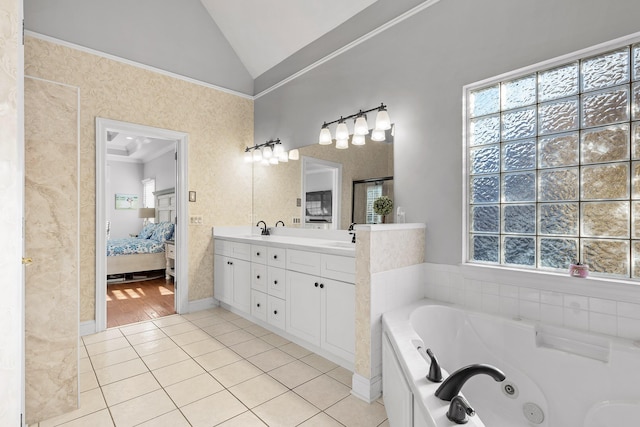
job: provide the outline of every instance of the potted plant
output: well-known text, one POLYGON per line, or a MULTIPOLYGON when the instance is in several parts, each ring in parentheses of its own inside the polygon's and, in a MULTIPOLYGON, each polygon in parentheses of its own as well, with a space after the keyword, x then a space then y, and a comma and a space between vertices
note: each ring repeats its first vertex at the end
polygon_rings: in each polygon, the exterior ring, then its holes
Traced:
POLYGON ((375 213, 382 216, 382 223, 385 223, 385 216, 391 213, 393 209, 393 203, 392 199, 387 196, 382 196, 374 200, 373 205, 373 209, 375 213))

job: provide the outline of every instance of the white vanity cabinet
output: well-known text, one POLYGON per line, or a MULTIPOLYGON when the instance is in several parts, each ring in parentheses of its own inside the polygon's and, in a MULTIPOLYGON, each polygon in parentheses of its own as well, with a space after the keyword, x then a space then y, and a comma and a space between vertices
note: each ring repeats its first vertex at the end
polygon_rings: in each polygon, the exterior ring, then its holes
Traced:
POLYGON ((221 240, 215 240, 214 267, 214 294, 215 298, 236 308, 244 311, 249 312, 251 305, 251 280, 250 245, 246 244, 221 240))
POLYGON ((313 344, 321 347, 346 360, 353 361, 355 352, 355 263, 354 258, 287 249, 286 306, 287 310, 286 331, 313 344), (351 282, 341 281, 346 279, 351 282))

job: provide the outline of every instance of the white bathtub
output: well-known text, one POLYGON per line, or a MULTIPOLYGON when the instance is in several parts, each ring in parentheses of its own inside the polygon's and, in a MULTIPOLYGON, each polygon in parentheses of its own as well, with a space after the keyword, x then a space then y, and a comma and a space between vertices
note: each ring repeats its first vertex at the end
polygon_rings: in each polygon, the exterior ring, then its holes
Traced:
POLYGON ((426 355, 418 351, 416 347, 432 348, 443 370, 443 377, 464 366, 479 363, 494 365, 505 373, 506 379, 502 384, 485 375, 474 376, 462 387, 462 393, 476 411, 476 415, 470 418, 468 426, 507 427, 617 427, 640 426, 640 344, 632 341, 537 324, 529 321, 508 319, 462 309, 457 306, 425 300, 383 315, 383 380, 384 398, 391 427, 416 426, 455 426, 445 415, 449 404, 433 395, 439 385, 425 379, 429 366, 426 355), (524 416, 525 409, 539 417, 538 408, 545 418, 539 423, 531 422, 524 416), (508 397, 502 388, 508 383, 516 386, 517 394, 508 397))

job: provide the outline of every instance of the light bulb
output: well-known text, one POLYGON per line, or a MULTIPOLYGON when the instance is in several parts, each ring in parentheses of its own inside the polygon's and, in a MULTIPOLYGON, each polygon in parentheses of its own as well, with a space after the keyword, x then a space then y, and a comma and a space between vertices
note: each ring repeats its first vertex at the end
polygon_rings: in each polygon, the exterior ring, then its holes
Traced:
POLYGON ((272 157, 273 153, 271 147, 268 146, 264 146, 262 150, 262 154, 263 158, 268 159, 269 159, 272 157))
POLYGON ((332 144, 332 136, 330 131, 328 127, 324 126, 323 127, 320 133, 319 140, 319 144, 322 145, 328 145, 332 144))
POLYGON ((277 156, 273 156, 269 159, 269 163, 272 165, 277 165, 279 162, 279 160, 277 156))
POLYGON ((245 151, 244 156, 244 161, 247 163, 249 163, 253 161, 253 156, 251 152, 249 151, 245 151))
POLYGON ((299 160, 299 150, 297 149, 293 149, 289 151, 289 160, 299 160))
POLYGON ((260 165, 269 166, 270 162, 269 164, 269 159, 263 158, 262 159, 260 162, 262 164, 260 165))
POLYGON ((348 147, 348 139, 337 139, 336 142, 336 148, 339 149, 347 149, 348 147))
POLYGON ((365 136, 363 135, 358 135, 354 134, 351 141, 352 145, 358 146, 361 145, 365 145, 365 136))
POLYGON ((279 157, 284 151, 284 147, 280 144, 276 144, 273 149, 273 153, 274 157, 279 157))
POLYGON ((349 131, 347 126, 345 122, 341 121, 338 125, 336 131, 336 140, 347 140, 349 137, 349 131))
POLYGON ((354 135, 365 135, 369 133, 369 128, 366 119, 364 115, 361 115, 356 119, 354 127, 354 135))
POLYGON ((391 128, 391 123, 389 115, 386 109, 381 108, 378 112, 376 118, 376 124, 375 128, 378 129, 382 130, 386 130, 391 128))
POLYGON ((281 152, 278 157, 279 162, 288 162, 289 158, 289 153, 285 151, 281 152))
POLYGON ((253 160, 254 162, 258 162, 262 160, 262 154, 261 150, 257 149, 253 151, 253 160))
POLYGON ((386 133, 384 130, 380 129, 374 129, 372 132, 371 136, 371 140, 374 141, 385 141, 386 139, 386 133))

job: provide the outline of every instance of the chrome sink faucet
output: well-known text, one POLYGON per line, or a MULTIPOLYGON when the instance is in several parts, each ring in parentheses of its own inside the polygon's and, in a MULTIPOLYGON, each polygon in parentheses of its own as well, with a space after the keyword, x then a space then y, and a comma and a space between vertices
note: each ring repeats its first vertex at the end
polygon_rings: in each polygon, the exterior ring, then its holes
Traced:
POLYGON ((269 230, 266 223, 263 221, 259 221, 256 225, 256 227, 259 227, 261 223, 265 226, 261 229, 261 235, 265 236, 269 236, 270 234, 269 230))
POLYGON ((490 365, 482 364, 474 364, 459 369, 450 375, 440 386, 435 392, 435 396, 443 400, 451 402, 446 416, 452 421, 458 424, 465 424, 468 420, 468 416, 472 416, 476 413, 466 400, 459 393, 466 381, 475 375, 484 374, 491 376, 495 381, 500 382, 505 380, 506 376, 502 371, 490 365))

